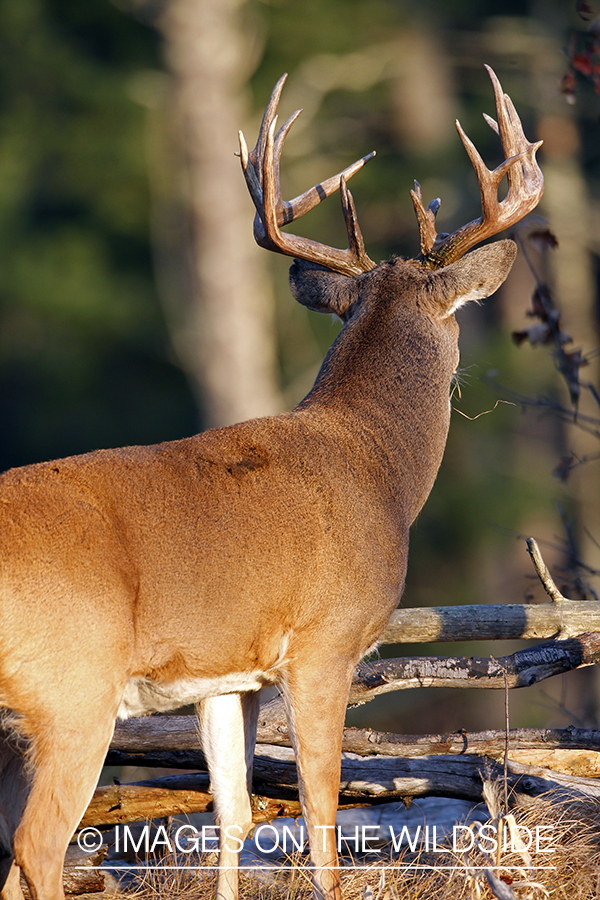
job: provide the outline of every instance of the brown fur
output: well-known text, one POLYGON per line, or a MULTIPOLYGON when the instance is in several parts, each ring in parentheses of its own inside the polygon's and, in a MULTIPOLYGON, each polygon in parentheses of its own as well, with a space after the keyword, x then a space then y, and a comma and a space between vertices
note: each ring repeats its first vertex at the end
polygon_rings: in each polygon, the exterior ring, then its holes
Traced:
MULTIPOLYGON (((126 683, 138 676, 164 685, 182 679, 214 678, 258 671, 282 683, 293 733, 314 865, 335 864, 335 846, 329 834, 325 848, 315 827, 335 823, 342 728, 352 669, 382 631, 403 590, 408 550, 408 530, 429 494, 441 462, 449 424, 449 389, 458 361, 458 329, 452 312, 462 299, 488 296, 504 280, 514 257, 514 245, 507 241, 488 246, 435 273, 398 259, 352 279, 297 262, 292 269, 292 289, 301 303, 342 313, 346 323, 325 360, 313 389, 295 411, 159 445, 102 451, 8 471, 0 480, 0 704, 18 717, 20 731, 31 741, 32 767, 28 778, 5 741, 0 842, 21 868, 37 900, 62 900, 61 873, 64 852, 94 790, 126 683)), ((244 724, 246 751, 241 747, 239 791, 217 804, 221 825, 240 816, 245 833, 249 825, 246 789, 257 710, 246 701, 230 718, 244 724)), ((339 897, 339 880, 334 869, 315 875, 317 896, 339 897)), ((220 897, 235 897, 236 877, 220 880, 220 897)), ((213 782, 221 775, 218 739, 211 759, 213 782)), ((2 900, 16 900, 18 880, 10 876, 2 900)), ((203 731, 211 739, 211 719, 205 709, 203 731)), ((0 873, 9 876, 6 859, 0 873)))

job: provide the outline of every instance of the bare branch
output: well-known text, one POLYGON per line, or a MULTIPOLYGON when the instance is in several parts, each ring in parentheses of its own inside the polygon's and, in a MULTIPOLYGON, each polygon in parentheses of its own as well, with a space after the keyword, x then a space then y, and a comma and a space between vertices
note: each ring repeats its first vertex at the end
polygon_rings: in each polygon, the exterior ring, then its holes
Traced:
POLYGON ((543 559, 537 543, 532 537, 526 540, 528 551, 531 557, 536 572, 546 591, 553 601, 563 601, 566 599, 558 589, 550 574, 550 573, 543 559))

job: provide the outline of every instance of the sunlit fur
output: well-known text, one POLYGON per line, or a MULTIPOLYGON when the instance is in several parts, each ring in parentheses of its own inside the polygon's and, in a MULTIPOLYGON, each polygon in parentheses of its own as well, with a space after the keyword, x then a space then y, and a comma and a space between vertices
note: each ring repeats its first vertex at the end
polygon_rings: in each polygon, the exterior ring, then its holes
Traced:
MULTIPOLYGON (((301 800, 311 848, 316 898, 340 898, 334 830, 322 831, 336 822, 343 720, 354 666, 379 637, 403 592, 408 552, 408 531, 432 488, 444 451, 450 417, 448 396, 458 361, 458 329, 453 312, 464 299, 489 296, 505 279, 516 253, 513 243, 498 241, 437 272, 397 259, 351 279, 299 262, 292 267, 291 286, 300 303, 340 315, 345 324, 326 357, 313 389, 294 411, 163 444, 103 451, 12 470, 0 477, 0 705, 10 712, 27 747, 28 763, 6 738, 0 748, 0 823, 2 900, 22 900, 14 863, 20 867, 36 900, 63 900, 62 869, 66 848, 93 794, 119 711, 146 711, 196 700, 213 784, 217 819, 246 833, 251 820, 248 792, 257 713, 256 691, 266 680, 281 683, 298 766, 301 800)), ((231 868, 219 874, 218 897, 231 900, 237 896, 236 855, 221 844, 222 860, 231 868)))

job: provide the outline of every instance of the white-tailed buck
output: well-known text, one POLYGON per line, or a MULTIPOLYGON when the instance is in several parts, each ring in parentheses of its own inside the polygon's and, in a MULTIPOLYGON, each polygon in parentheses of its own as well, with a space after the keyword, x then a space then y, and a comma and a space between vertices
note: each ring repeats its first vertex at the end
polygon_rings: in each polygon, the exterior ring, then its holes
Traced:
MULTIPOLYGON (((459 125, 459 132, 476 171, 481 191, 483 215, 450 235, 435 234, 436 200, 424 209, 418 184, 412 193, 421 235, 421 256, 375 264, 366 254, 346 180, 365 160, 288 203, 280 198, 279 163, 283 142, 297 113, 276 134, 276 110, 284 79, 275 87, 252 153, 240 137, 242 167, 256 208, 255 235, 260 246, 296 257, 289 277, 295 299, 312 309, 337 314, 344 323, 308 396, 291 412, 153 446, 106 450, 7 471, 0 480, 0 706, 5 710, 0 765, 0 879, 3 900, 19 899, 19 866, 37 900, 61 900, 64 853, 93 793, 118 716, 137 716, 196 702, 220 830, 244 837, 252 824, 249 793, 260 687, 277 683, 283 692, 297 761, 301 799, 311 848, 315 897, 340 897, 334 831, 339 784, 341 737, 353 667, 377 640, 402 594, 407 562, 409 529, 431 490, 444 452, 450 416, 449 391, 458 362, 456 310, 463 303, 491 295, 506 278, 517 250, 511 241, 500 241, 465 255, 475 244, 517 222, 539 203, 544 181, 512 103, 491 71, 498 121, 487 120, 501 137, 506 161, 490 172, 459 125), (279 231, 340 187, 350 246, 342 251, 279 231), (508 194, 499 203, 498 185, 506 174, 508 194)), ((237 897, 237 841, 222 841, 217 893, 222 900, 237 897)))

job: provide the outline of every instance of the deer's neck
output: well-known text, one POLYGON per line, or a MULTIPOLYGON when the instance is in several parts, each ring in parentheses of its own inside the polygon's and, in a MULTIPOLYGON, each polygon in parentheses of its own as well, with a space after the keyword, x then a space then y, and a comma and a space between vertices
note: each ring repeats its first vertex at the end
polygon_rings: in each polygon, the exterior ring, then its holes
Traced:
POLYGON ((450 416, 449 392, 456 363, 456 332, 451 323, 438 323, 421 312, 416 318, 411 310, 394 310, 386 316, 379 310, 365 311, 345 326, 327 355, 313 388, 297 410, 318 419, 359 465, 369 481, 374 479, 404 505, 411 521, 416 517, 431 489, 441 462, 446 442, 450 416))

